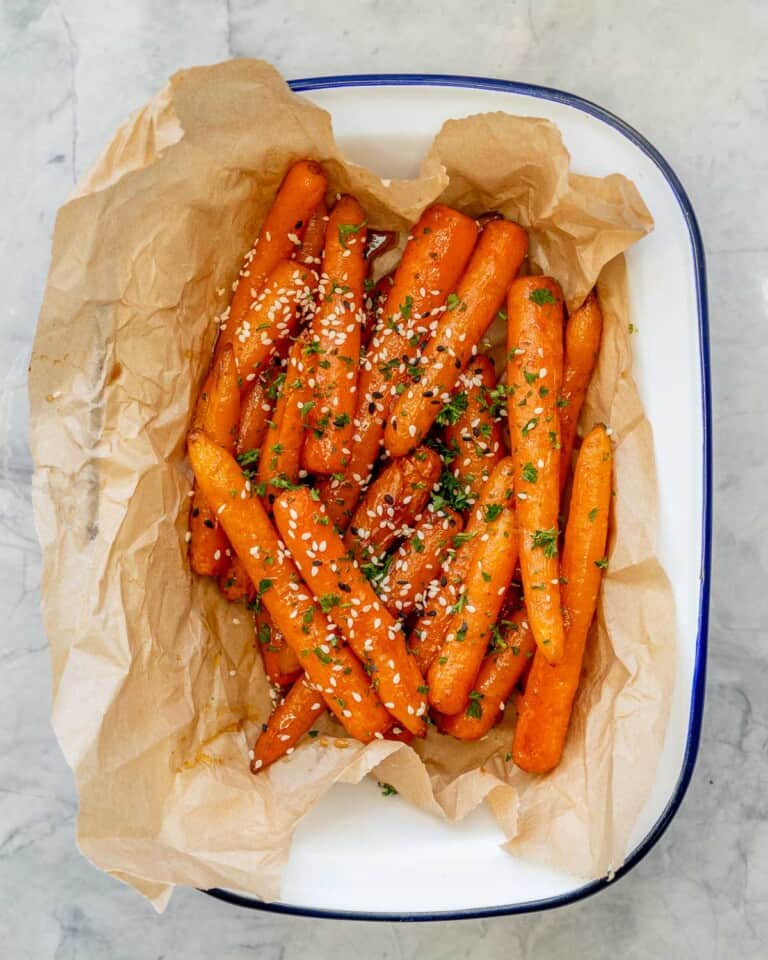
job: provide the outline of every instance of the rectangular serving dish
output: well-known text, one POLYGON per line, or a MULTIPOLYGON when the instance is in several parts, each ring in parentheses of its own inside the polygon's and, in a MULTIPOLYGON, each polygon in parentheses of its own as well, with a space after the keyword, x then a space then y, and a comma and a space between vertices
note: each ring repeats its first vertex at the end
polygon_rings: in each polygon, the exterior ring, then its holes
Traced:
MULTIPOLYGON (((627 253, 632 318, 640 333, 633 338, 634 373, 653 432, 659 480, 660 513, 658 555, 670 579, 677 609, 677 674, 666 739, 653 790, 636 825, 628 858, 611 881, 627 873, 654 845, 677 811, 692 774, 698 746, 704 695, 710 566, 711 502, 710 393, 705 265, 700 235, 692 207, 676 175, 654 146, 620 119, 592 103, 558 90, 505 81, 472 77, 397 74, 326 77, 295 80, 290 86, 330 112, 337 141, 345 157, 386 177, 411 178, 444 120, 490 111, 548 118, 559 126, 575 172, 597 176, 620 172, 634 181, 655 219, 655 230, 627 253)), ((279 902, 268 903, 228 890, 209 890, 211 895, 243 906, 286 913, 353 919, 412 920, 453 919, 536 911, 570 903, 602 889, 610 879, 590 881, 513 858, 499 848, 504 836, 484 806, 458 825, 448 825, 395 798, 384 800, 371 780, 354 787, 337 785, 305 819, 296 832, 279 902)))

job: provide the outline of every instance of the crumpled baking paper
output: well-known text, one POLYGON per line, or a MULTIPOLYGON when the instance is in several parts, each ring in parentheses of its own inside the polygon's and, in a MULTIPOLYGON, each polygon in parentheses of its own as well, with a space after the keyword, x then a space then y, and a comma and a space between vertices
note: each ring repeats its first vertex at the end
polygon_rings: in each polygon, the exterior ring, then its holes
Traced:
POLYGON ((371 772, 433 815, 457 821, 485 799, 499 820, 510 852, 589 877, 600 876, 622 863, 633 823, 652 785, 665 729, 674 671, 675 619, 670 587, 654 554, 656 484, 652 438, 632 377, 623 251, 650 230, 653 222, 635 186, 619 174, 602 179, 573 175, 558 129, 549 121, 494 113, 446 122, 413 181, 385 181, 343 158, 333 140, 331 116, 290 91, 273 68, 260 61, 238 60, 177 73, 165 89, 121 127, 95 166, 57 216, 50 270, 30 368, 35 513, 44 555, 43 606, 53 665, 53 725, 80 792, 78 838, 81 851, 100 868, 134 886, 162 910, 175 884, 237 888, 266 899, 279 898, 281 876, 296 823, 336 781, 356 782, 371 772), (323 163, 333 189, 356 194, 374 226, 406 230, 427 204, 440 199, 473 214, 496 209, 530 229, 532 267, 557 276, 573 309, 597 281, 606 331, 581 426, 603 420, 614 429, 616 474, 609 568, 563 763, 546 777, 525 776, 507 761, 514 711, 481 743, 460 745, 433 732, 417 750, 388 741, 362 746, 325 720, 322 734, 257 778, 248 772, 248 747, 269 710, 268 688, 254 646, 250 614, 223 601, 214 584, 190 575, 185 541, 191 474, 185 455, 185 434, 231 284, 288 164, 307 155, 323 163))

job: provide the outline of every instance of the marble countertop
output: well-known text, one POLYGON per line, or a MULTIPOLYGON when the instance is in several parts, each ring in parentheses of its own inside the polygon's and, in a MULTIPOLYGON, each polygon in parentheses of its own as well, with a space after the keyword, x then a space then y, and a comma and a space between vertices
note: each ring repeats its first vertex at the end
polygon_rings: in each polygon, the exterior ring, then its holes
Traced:
POLYGON ((760 0, 650 2, 599 0, 579 4, 553 0, 448 0, 428 6, 400 0, 288 2, 284 0, 134 0, 124 3, 89 0, 8 0, 0 5, 0 109, 3 308, 0 312, 0 617, 0 924, 3 954, 16 960, 114 960, 164 957, 279 960, 304 957, 456 958, 469 956, 631 958, 759 958, 768 940, 768 646, 768 513, 764 508, 768 463, 759 418, 768 412, 768 260, 765 173, 768 13, 760 0), (679 174, 698 213, 708 256, 716 450, 714 556, 707 710, 699 760, 688 795, 664 838, 630 875, 598 896, 565 909, 536 915, 436 925, 355 924, 264 915, 224 906, 190 890, 178 890, 162 918, 129 889, 92 867, 75 849, 75 787, 50 728, 50 665, 38 605, 40 557, 31 514, 25 374, 44 283, 55 211, 123 118, 153 94, 176 68, 240 55, 269 58, 287 77, 363 71, 434 71, 496 76, 560 87, 596 101, 626 119, 655 143, 679 174))

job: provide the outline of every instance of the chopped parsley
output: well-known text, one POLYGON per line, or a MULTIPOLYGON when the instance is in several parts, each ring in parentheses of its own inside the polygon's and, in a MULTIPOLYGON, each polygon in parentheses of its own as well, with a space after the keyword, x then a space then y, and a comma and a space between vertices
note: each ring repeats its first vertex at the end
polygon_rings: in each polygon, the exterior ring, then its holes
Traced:
POLYGON ((435 420, 439 426, 455 425, 459 420, 468 407, 468 398, 466 392, 461 392, 453 395, 449 401, 442 407, 435 420))
POLYGON ((498 517, 503 511, 503 505, 499 504, 488 504, 485 509, 484 518, 486 522, 491 522, 498 518, 498 517))
POLYGON ((469 701, 466 712, 466 715, 471 718, 477 719, 481 719, 482 715, 482 701, 485 695, 476 691, 472 691, 469 695, 469 701))
POLYGON ((532 540, 532 546, 535 548, 541 548, 545 557, 550 558, 557 556, 558 550, 557 544, 558 534, 557 528, 553 528, 546 530, 535 529, 532 540))
POLYGON ((535 429, 539 422, 537 417, 533 417, 522 427, 522 436, 525 437, 531 432, 535 429))
POLYGON ((540 306, 546 304, 555 304, 556 300, 551 291, 544 287, 533 290, 529 295, 529 300, 540 306))
POLYGON ((538 477, 538 469, 530 462, 526 462, 523 466, 521 472, 523 480, 529 483, 536 484, 538 477))
POLYGON ((387 782, 377 781, 379 787, 381 791, 383 796, 388 797, 386 796, 398 795, 398 790, 394 786, 387 782))
POLYGON ((335 607, 341 603, 341 599, 337 594, 329 593, 321 595, 318 599, 318 601, 322 611, 327 614, 335 607))
POLYGON ((346 248, 348 238, 352 235, 356 234, 367 225, 367 221, 363 220, 360 224, 339 224, 338 231, 338 236, 341 246, 346 248))
POLYGON ((604 557, 595 561, 595 566, 601 569, 606 569, 608 565, 608 557, 604 557))
POLYGON ((595 507, 588 513, 588 518, 590 522, 594 522, 599 513, 599 508, 595 507))

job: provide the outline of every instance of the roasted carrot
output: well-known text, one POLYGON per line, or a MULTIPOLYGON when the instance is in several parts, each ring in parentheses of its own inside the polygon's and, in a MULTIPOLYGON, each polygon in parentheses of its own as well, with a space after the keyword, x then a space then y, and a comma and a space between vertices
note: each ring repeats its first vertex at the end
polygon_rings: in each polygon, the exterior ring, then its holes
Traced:
POLYGON ((485 355, 477 355, 460 378, 455 392, 438 416, 438 422, 444 422, 444 437, 447 448, 455 457, 449 466, 466 500, 475 502, 492 471, 505 454, 503 436, 497 411, 499 406, 498 392, 506 389, 502 386, 498 388, 493 363, 485 355))
POLYGON ((224 322, 221 327, 215 356, 219 355, 226 345, 233 342, 236 333, 269 274, 281 260, 291 257, 300 245, 308 220, 324 196, 327 184, 326 178, 320 165, 312 160, 302 160, 293 164, 287 172, 262 225, 259 236, 251 250, 247 253, 237 281, 231 303, 224 322))
POLYGON ((437 658, 433 661, 428 674, 430 704, 444 714, 457 714, 466 707, 495 626, 497 618, 517 565, 517 544, 513 489, 514 465, 511 457, 503 459, 496 467, 483 494, 484 507, 483 532, 471 541, 472 554, 465 582, 454 605, 450 624, 437 658))
POLYGON ((502 471, 500 463, 485 485, 477 502, 469 512, 465 531, 454 535, 453 542, 454 553, 445 561, 436 589, 430 588, 429 595, 424 611, 417 620, 409 636, 409 649, 414 653, 420 670, 426 674, 439 653, 448 631, 455 607, 460 601, 465 582, 469 575, 476 545, 487 534, 486 525, 497 513, 500 500, 507 500, 506 493, 512 483, 501 482, 507 468, 502 471))
POLYGON ((579 417, 599 351, 602 332, 602 314, 596 295, 593 290, 581 306, 571 314, 566 325, 562 387, 558 401, 561 439, 560 487, 564 487, 569 473, 579 417))
POLYGON ((254 615, 255 637, 266 675, 272 684, 283 687, 291 684, 302 671, 301 665, 294 651, 288 644, 284 635, 275 625, 268 611, 260 604, 254 615))
POLYGON ((395 616, 407 616, 426 604, 430 588, 441 572, 443 564, 453 546, 455 534, 460 534, 463 528, 463 518, 453 510, 447 508, 439 512, 431 509, 426 510, 416 524, 412 536, 398 547, 390 564, 378 587, 379 596, 389 611, 395 616))
POLYGON ((317 308, 312 320, 310 335, 309 381, 312 388, 312 406, 309 413, 309 428, 303 450, 303 463, 308 472, 328 474, 342 470, 351 456, 353 421, 356 407, 363 304, 363 285, 367 267, 364 257, 366 222, 363 210, 353 197, 342 196, 331 211, 323 256, 317 308))
MULTIPOLYGON (((251 451, 260 451, 267 428, 274 409, 275 390, 273 386, 274 378, 270 384, 266 377, 259 377, 252 385, 242 402, 238 432, 235 450, 239 457, 251 451)), ((258 458, 254 455, 251 459, 255 462, 258 458)))
POLYGON ((423 735, 426 728, 424 717, 427 707, 423 691, 423 679, 413 658, 408 655, 400 626, 383 606, 357 564, 349 555, 343 542, 332 526, 324 505, 314 500, 308 487, 301 487, 294 490, 286 490, 276 500, 274 506, 275 522, 307 585, 321 606, 328 611, 354 652, 374 675, 377 689, 387 710, 404 726, 417 736, 423 735))
MULTIPOLYGON (((224 349, 208 375, 199 399, 195 416, 195 421, 213 441, 230 451, 235 448, 237 426, 239 417, 240 398, 234 354, 231 346, 224 349)), ((189 556, 192 569, 200 575, 219 577, 227 568, 229 563, 227 538, 213 509, 199 489, 195 486, 191 500, 189 524, 189 556)))
POLYGON ((352 737, 366 743, 389 728, 391 721, 370 683, 362 666, 350 650, 341 644, 323 611, 303 588, 299 573, 272 525, 259 498, 248 495, 248 485, 235 459, 197 429, 190 434, 188 448, 193 470, 203 493, 215 509, 230 541, 257 590, 257 599, 264 605, 311 680, 321 691, 327 705, 352 737))
POLYGON ((439 204, 427 209, 415 226, 396 272, 359 378, 352 453, 343 480, 329 483, 322 493, 338 525, 345 525, 370 478, 381 446, 387 415, 397 393, 397 387, 408 378, 419 343, 429 335, 433 312, 439 308, 455 285, 470 255, 477 236, 476 222, 452 209, 439 204))
POLYGON ((412 452, 409 456, 390 461, 366 491, 358 505, 345 536, 345 544, 360 564, 377 563, 396 541, 411 532, 412 525, 425 509, 441 472, 440 456, 426 445, 412 452))
POLYGON ((232 550, 228 547, 228 565, 225 571, 219 576, 219 587, 224 597, 230 602, 251 601, 255 595, 255 588, 251 582, 240 560, 232 550))
POLYGON ((311 403, 311 389, 308 382, 306 367, 309 331, 305 330, 292 346, 289 353, 285 379, 282 385, 273 418, 269 423, 260 454, 257 475, 257 481, 269 510, 280 488, 297 483, 301 468, 301 453, 306 426, 306 419, 311 403))
POLYGON ((528 240, 526 231, 514 223, 501 219, 487 223, 455 292, 446 300, 446 309, 440 318, 436 329, 419 356, 418 381, 410 384, 395 403, 385 431, 385 447, 392 456, 402 456, 419 443, 428 433, 443 407, 450 402, 452 393, 461 373, 472 362, 476 347, 503 303, 510 284, 516 275, 527 252, 528 240))
POLYGON ((513 281, 508 298, 508 409, 511 443, 516 465, 516 483, 520 561, 525 599, 530 625, 538 646, 551 663, 561 661, 565 649, 558 562, 560 453, 561 444, 557 402, 562 381, 563 343, 563 298, 559 284, 549 277, 531 276, 513 281))
POLYGON ((523 608, 516 611, 509 620, 502 620, 494 631, 494 645, 483 661, 476 679, 473 693, 465 710, 452 716, 442 716, 438 724, 440 731, 462 740, 477 740, 489 732, 504 711, 506 702, 512 693, 535 650, 535 642, 528 625, 526 612, 523 608))
POLYGON ((255 742, 251 764, 251 771, 255 773, 265 768, 283 756, 292 753, 297 743, 311 728, 313 723, 326 710, 326 705, 322 697, 304 677, 299 677, 293 684, 283 700, 272 713, 264 730, 255 742))
POLYGON ((513 759, 518 766, 531 773, 543 773, 555 768, 561 757, 580 676, 587 637, 595 612, 602 574, 607 562, 605 556, 611 496, 612 449, 605 427, 601 425, 594 428, 584 440, 576 464, 562 559, 563 595, 567 624, 564 658, 554 666, 537 649, 523 696, 514 736, 513 759))
POLYGON ((247 313, 234 332, 232 342, 243 389, 247 389, 249 382, 260 370, 279 342, 293 335, 298 327, 303 313, 313 302, 313 294, 317 284, 317 275, 314 270, 293 260, 284 259, 279 261, 269 274, 247 313))
POLYGON ((328 216, 327 206, 323 198, 313 211, 308 221, 301 245, 296 255, 296 259, 298 263, 311 267, 319 277, 321 262, 321 257, 326 235, 328 216))

